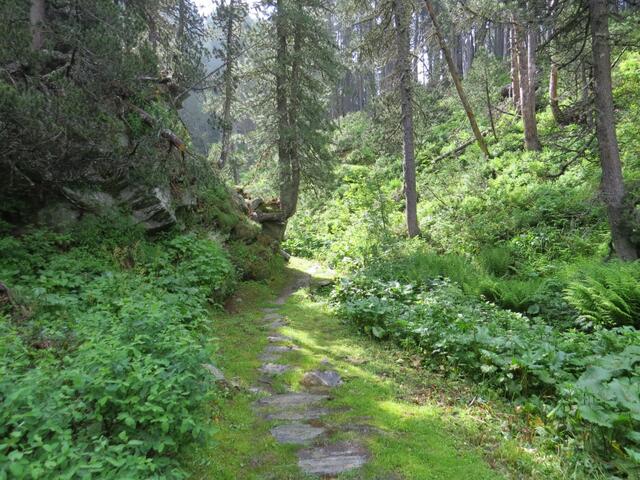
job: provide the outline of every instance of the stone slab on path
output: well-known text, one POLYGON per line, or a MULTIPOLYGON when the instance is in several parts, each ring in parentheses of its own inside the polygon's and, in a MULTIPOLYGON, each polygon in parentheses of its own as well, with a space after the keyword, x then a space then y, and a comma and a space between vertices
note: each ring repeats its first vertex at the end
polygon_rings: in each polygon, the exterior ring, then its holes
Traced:
POLYGON ((281 355, 274 353, 266 352, 264 353, 263 353, 258 357, 260 361, 265 362, 272 362, 270 363, 277 362, 281 357, 281 355))
POLYGON ((322 371, 318 370, 319 371, 311 371, 306 373, 301 380, 300 383, 305 386, 316 387, 314 386, 327 387, 336 387, 342 384, 343 382, 338 372, 331 370, 322 371))
POLYGON ((271 375, 279 375, 284 373, 288 371, 292 368, 290 365, 279 364, 275 363, 264 363, 259 369, 260 372, 271 375))
POLYGON ((319 427, 315 427, 308 424, 300 423, 294 423, 286 424, 274 427, 270 431, 273 436, 279 443, 292 444, 303 444, 308 442, 323 434, 326 429, 319 427))
POLYGON ((268 342, 273 343, 285 342, 289 342, 293 340, 292 338, 284 335, 272 335, 267 337, 268 342))
POLYGON ((351 442, 339 442, 327 446, 304 449, 298 452, 298 465, 306 474, 329 475, 336 475, 346 471, 355 469, 364 465, 369 458, 369 454, 363 446, 357 443, 351 442))
POLYGON ((293 345, 289 345, 285 346, 281 345, 268 345, 265 349, 266 354, 267 353, 282 353, 292 351, 300 350, 300 347, 293 345))
POLYGON ((312 408, 300 410, 296 409, 292 409, 288 408, 263 415, 266 420, 282 420, 293 421, 312 420, 316 420, 326 415, 333 413, 333 410, 322 408, 312 408))
POLYGON ((267 322, 270 321, 276 320, 280 320, 284 318, 283 315, 276 313, 268 313, 263 317, 263 321, 267 322))
POLYGON ((313 405, 329 398, 328 395, 305 393, 290 392, 290 393, 279 394, 261 399, 256 403, 258 406, 273 407, 278 407, 284 409, 291 407, 301 407, 313 405))
POLYGON ((212 364, 203 364, 202 366, 212 375, 215 381, 225 381, 225 376, 223 372, 218 368, 212 364))
POLYGON ((269 324, 269 327, 272 329, 277 329, 279 328, 287 325, 287 322, 283 319, 277 319, 279 320, 275 320, 269 324))

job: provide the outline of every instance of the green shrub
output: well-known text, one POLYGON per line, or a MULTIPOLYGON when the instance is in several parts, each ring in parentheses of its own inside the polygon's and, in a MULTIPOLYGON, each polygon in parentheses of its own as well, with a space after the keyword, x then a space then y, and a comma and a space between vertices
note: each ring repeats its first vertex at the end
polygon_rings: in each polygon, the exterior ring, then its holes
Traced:
POLYGON ((479 262, 486 271, 495 276, 504 276, 515 273, 516 261, 511 248, 504 246, 499 246, 481 250, 479 256, 479 262))
POLYGON ((212 302, 218 302, 227 297, 235 289, 236 275, 235 270, 222 247, 217 241, 190 234, 177 236, 164 243, 168 256, 168 262, 160 265, 158 283, 169 291, 190 293, 197 290, 202 292, 212 302))
POLYGON ((565 292, 565 299, 580 313, 582 321, 588 324, 609 326, 632 325, 640 328, 640 263, 636 262, 631 264, 614 261, 608 264, 583 264, 580 272, 576 274, 576 278, 567 285, 565 292))
POLYGON ((210 376, 201 364, 211 362, 209 348, 205 342, 208 303, 220 301, 233 290, 236 278, 232 264, 217 241, 194 235, 172 236, 153 243, 135 234, 128 236, 103 232, 109 236, 101 249, 100 226, 92 222, 82 225, 76 236, 63 237, 44 231, 34 231, 20 238, 4 237, 0 239, 0 276, 23 307, 0 306, 0 478, 186 478, 178 460, 181 451, 204 438, 212 428, 202 408, 215 394, 210 376), (126 265, 118 252, 128 252, 126 265))
POLYGON ((232 242, 227 245, 230 258, 240 278, 244 280, 266 280, 270 278, 284 266, 284 258, 280 255, 275 253, 271 247, 258 243, 247 245, 241 242, 232 242))
POLYGON ((485 281, 481 287, 481 293, 487 299, 505 308, 518 312, 536 314, 540 312, 540 305, 536 302, 541 296, 540 294, 544 284, 544 279, 539 277, 527 279, 493 279, 485 281))
POLYGON ((445 280, 436 280, 416 285, 375 279, 361 274, 337 284, 333 293, 339 315, 374 337, 391 339, 428 357, 431 364, 439 363, 499 389, 524 406, 525 410, 547 416, 555 427, 555 435, 565 433, 574 437, 578 449, 584 449, 633 478, 640 473, 640 439, 635 433, 640 427, 640 348, 640 332, 627 327, 610 330, 597 330, 590 334, 572 331, 562 332, 537 319, 531 319, 472 298, 462 292, 459 287, 445 280))

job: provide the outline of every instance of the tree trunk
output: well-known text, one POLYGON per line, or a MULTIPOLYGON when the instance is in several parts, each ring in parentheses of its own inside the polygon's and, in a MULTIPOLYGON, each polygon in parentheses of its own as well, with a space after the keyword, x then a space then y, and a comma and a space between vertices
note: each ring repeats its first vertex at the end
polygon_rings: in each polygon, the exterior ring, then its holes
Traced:
POLYGON ((494 55, 499 58, 504 58, 504 28, 503 24, 497 24, 495 28, 494 55))
POLYGON ((290 149, 289 156, 291 164, 291 176, 289 190, 289 207, 287 211, 287 218, 293 215, 297 208, 297 204, 299 193, 301 168, 300 163, 300 150, 298 130, 300 126, 298 121, 301 104, 301 96, 300 85, 301 81, 302 31, 303 27, 299 20, 301 12, 297 12, 294 28, 293 43, 293 57, 291 63, 291 82, 289 107, 290 149))
POLYGON ((493 111, 490 92, 488 75, 486 63, 484 65, 484 84, 485 94, 487 105, 488 115, 490 122, 491 129, 495 140, 498 140, 497 132, 496 131, 495 124, 493 116, 493 111))
POLYGON ((278 0, 276 4, 276 12, 275 17, 277 44, 276 59, 276 96, 278 147, 278 165, 281 212, 283 222, 290 217, 289 213, 292 209, 291 202, 291 177, 290 138, 291 134, 288 121, 287 62, 288 58, 287 45, 287 31, 285 22, 283 0, 278 0))
POLYGON ((510 42, 511 64, 512 94, 512 98, 515 110, 519 114, 521 110, 520 82, 518 44, 515 28, 511 28, 510 33, 510 42))
POLYGON ((233 72, 235 56, 234 47, 234 11, 234 0, 230 0, 227 14, 225 46, 225 53, 224 92, 224 99, 222 121, 222 128, 221 151, 219 162, 219 167, 222 169, 227 162, 231 152, 231 138, 233 127, 233 122, 231 112, 232 103, 235 92, 234 83, 233 72))
POLYGON ((397 55, 397 70, 399 74, 402 124, 403 128, 404 181, 404 187, 406 202, 406 216, 407 230, 409 237, 414 237, 420 234, 417 216, 417 202, 416 173, 414 151, 414 142, 412 93, 412 75, 408 23, 408 18, 405 9, 404 0, 394 0, 393 11, 396 33, 397 55))
POLYGON ((521 24, 516 23, 515 27, 516 33, 516 43, 518 52, 518 56, 520 88, 521 110, 524 128, 525 146, 526 150, 537 151, 541 150, 537 129, 535 97, 535 77, 532 79, 530 75, 530 67, 532 63, 535 69, 535 61, 530 57, 535 56, 535 43, 531 45, 533 37, 529 32, 528 37, 530 41, 528 51, 525 44, 524 30, 521 24))
POLYGON ((181 51, 183 42, 185 24, 186 22, 186 3, 185 5, 186 0, 179 0, 178 9, 178 23, 176 31, 176 38, 178 46, 179 51, 181 51))
POLYGON ((564 121, 561 110, 559 106, 558 93, 557 89, 558 79, 558 68, 556 64, 552 63, 550 71, 549 84, 549 100, 552 113, 555 121, 560 125, 562 125, 564 121))
POLYGON ((30 15, 30 20, 32 40, 31 47, 33 51, 41 50, 44 45, 44 27, 46 7, 46 0, 31 0, 30 15))
POLYGON ((612 89, 607 0, 589 0, 589 7, 590 20, 592 32, 592 48, 595 86, 596 130, 598 141, 602 174, 601 187, 603 199, 606 205, 614 249, 619 257, 624 260, 634 260, 638 258, 638 250, 630 237, 630 230, 625 224, 625 210, 624 206, 625 192, 622 170, 615 128, 615 122, 612 89))
POLYGON ((431 19, 435 33, 441 49, 445 57, 449 70, 451 76, 462 104, 467 116, 478 145, 486 158, 490 157, 488 148, 477 124, 473 111, 465 93, 452 56, 447 46, 439 24, 434 11, 431 0, 425 0, 426 7, 431 19))

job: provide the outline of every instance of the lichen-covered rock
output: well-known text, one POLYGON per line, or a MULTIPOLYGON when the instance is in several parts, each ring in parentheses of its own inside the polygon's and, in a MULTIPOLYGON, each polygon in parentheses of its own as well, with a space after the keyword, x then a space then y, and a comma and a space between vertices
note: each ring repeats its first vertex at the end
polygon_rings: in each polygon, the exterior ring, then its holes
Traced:
POLYGON ((131 211, 136 222, 141 224, 149 232, 157 231, 168 228, 174 225, 177 221, 171 200, 171 195, 168 189, 157 187, 149 191, 140 186, 131 186, 124 189, 119 193, 118 199, 120 203, 127 206, 131 211))
POLYGON ((252 221, 247 218, 245 219, 241 218, 238 222, 234 227, 232 233, 233 238, 239 240, 249 243, 256 240, 262 229, 260 225, 252 221))
POLYGON ((116 206, 116 201, 112 195, 103 191, 92 189, 76 189, 68 187, 64 187, 63 190, 65 197, 74 205, 82 210, 89 211, 95 213, 101 213, 106 212, 112 209, 116 206))

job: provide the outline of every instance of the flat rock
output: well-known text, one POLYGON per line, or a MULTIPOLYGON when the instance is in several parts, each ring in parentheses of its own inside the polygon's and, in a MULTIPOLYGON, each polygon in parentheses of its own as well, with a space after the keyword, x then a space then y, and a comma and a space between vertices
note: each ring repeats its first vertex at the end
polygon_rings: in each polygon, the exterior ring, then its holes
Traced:
POLYGON ((278 375, 283 373, 291 369, 292 367, 288 365, 279 364, 273 363, 264 363, 259 369, 260 372, 272 375, 278 375))
POLYGON ((300 382, 302 385, 309 386, 314 386, 335 387, 341 385, 343 382, 340 376, 337 371, 331 370, 325 371, 311 371, 306 373, 303 377, 300 382))
POLYGON ((261 399, 256 403, 261 406, 285 408, 300 406, 305 406, 314 404, 329 398, 327 395, 291 392, 292 393, 287 393, 275 395, 261 399))
POLYGON ((272 329, 276 329, 284 326, 288 324, 287 323, 284 319, 279 319, 270 323, 269 325, 272 329))
POLYGON ((284 318, 283 316, 277 313, 268 313, 263 317, 263 321, 268 322, 266 321, 270 321, 282 319, 284 318))
POLYGON ((298 346, 292 345, 283 346, 279 345, 268 345, 265 349, 266 354, 267 353, 282 353, 301 349, 298 346))
POLYGON ((263 313, 274 313, 278 311, 278 308, 274 307, 265 307, 261 309, 263 313))
POLYGON ((333 412, 332 410, 324 408, 310 408, 305 410, 299 410, 285 409, 264 415, 265 420, 284 420, 293 421, 312 420, 316 420, 333 412))
POLYGON ((202 366, 212 375, 215 381, 224 381, 225 377, 222 371, 218 368, 212 364, 203 364, 202 366))
POLYGON ((307 424, 295 422, 297 423, 294 423, 282 425, 272 428, 270 432, 279 443, 294 444, 300 444, 307 443, 325 432, 325 428, 315 427, 307 424))
POLYGON ((260 361, 265 362, 275 362, 279 360, 281 356, 281 355, 274 353, 267 352, 263 353, 258 357, 260 361))
POLYGON ((284 335, 272 335, 267 337, 267 340, 271 343, 287 342, 292 341, 292 338, 284 335))
POLYGON ((328 446, 303 449, 298 452, 298 465, 306 474, 330 475, 334 475, 363 466, 367 461, 369 457, 368 452, 361 445, 351 442, 340 442, 328 446))

